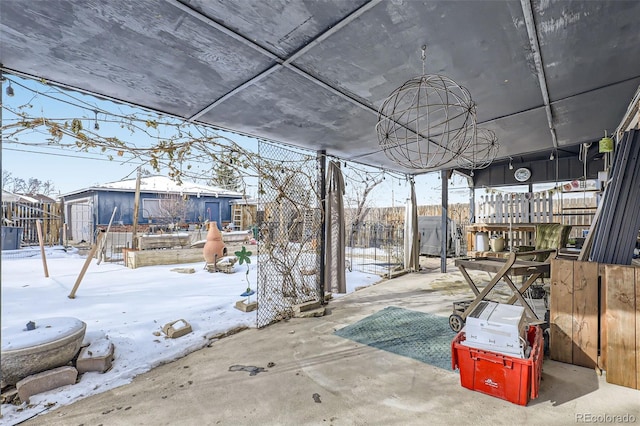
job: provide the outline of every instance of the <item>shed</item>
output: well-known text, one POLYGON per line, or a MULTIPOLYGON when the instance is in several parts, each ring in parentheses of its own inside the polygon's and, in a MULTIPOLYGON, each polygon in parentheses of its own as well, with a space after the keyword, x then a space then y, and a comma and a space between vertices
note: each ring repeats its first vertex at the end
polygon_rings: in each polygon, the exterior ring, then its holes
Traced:
MULTIPOLYGON (((232 221, 231 201, 243 198, 241 193, 220 188, 184 181, 180 184, 164 176, 151 176, 141 178, 140 187, 140 200, 138 212, 138 225, 153 227, 187 227, 207 221, 215 221, 221 227, 232 221)), ((114 210, 116 210, 112 225, 126 228, 133 225, 136 179, 130 179, 93 186, 62 195, 68 235, 69 240, 92 242, 96 227, 108 225, 114 210)))
POLYGON ((230 201, 232 212, 232 224, 234 229, 245 230, 254 227, 258 222, 258 201, 253 199, 245 198, 234 200, 230 201))

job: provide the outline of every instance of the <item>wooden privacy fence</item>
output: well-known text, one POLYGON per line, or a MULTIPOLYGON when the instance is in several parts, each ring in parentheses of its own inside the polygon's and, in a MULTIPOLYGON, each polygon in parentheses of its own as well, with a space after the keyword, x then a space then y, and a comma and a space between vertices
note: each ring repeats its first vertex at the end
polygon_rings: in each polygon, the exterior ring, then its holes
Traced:
POLYGON ((22 245, 38 245, 37 221, 42 219, 42 228, 44 243, 48 245, 60 244, 63 223, 61 211, 61 205, 58 203, 48 203, 8 202, 2 201, 3 226, 19 227, 23 230, 22 237, 22 245))
POLYGON ((631 266, 603 264, 559 259, 553 259, 551 270, 550 325, 550 357, 554 360, 592 368, 596 366, 606 371, 607 382, 640 390, 640 268, 631 266))
POLYGON ((583 231, 588 231, 591 225, 596 209, 596 197, 592 195, 587 197, 565 199, 558 203, 554 203, 554 214, 556 221, 560 222, 566 225, 572 225, 571 237, 583 237, 583 231))
MULTIPOLYGON (((404 223, 405 217, 405 205, 394 207, 381 207, 369 208, 364 222, 369 222, 391 224, 400 224, 404 223)), ((469 203, 457 203, 448 205, 448 217, 459 224, 465 224, 469 222, 470 214, 469 203)), ((417 210, 418 216, 441 216, 441 205, 418 205, 417 210)), ((349 224, 351 218, 354 214, 354 209, 345 208, 345 214, 349 224)))

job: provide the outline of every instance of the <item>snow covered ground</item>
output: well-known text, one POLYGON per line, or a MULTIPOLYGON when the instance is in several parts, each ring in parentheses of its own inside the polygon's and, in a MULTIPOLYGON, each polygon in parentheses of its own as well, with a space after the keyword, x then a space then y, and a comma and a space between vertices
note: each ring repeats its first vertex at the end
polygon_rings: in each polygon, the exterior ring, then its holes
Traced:
MULTIPOLYGON (((49 277, 45 279, 43 264, 38 248, 2 252, 1 265, 2 304, 1 309, 2 345, 3 349, 11 337, 8 331, 25 329, 29 320, 38 324, 38 318, 73 317, 86 322, 85 344, 107 337, 115 346, 115 357, 112 368, 104 374, 91 372, 81 375, 78 383, 33 396, 29 405, 2 404, 2 424, 13 425, 44 411, 129 383, 135 376, 206 346, 213 336, 241 326, 256 327, 256 312, 245 313, 233 307, 247 287, 244 265, 236 265, 234 274, 210 273, 203 269, 203 263, 154 266, 135 269, 129 269, 120 264, 92 261, 73 299, 68 298, 86 259, 74 250, 67 251, 60 247, 47 248, 46 255, 49 277), (183 318, 192 326, 193 332, 176 339, 165 338, 161 331, 164 324, 183 318), (170 271, 176 267, 196 269, 192 275, 170 271)), ((355 288, 374 284, 382 279, 376 275, 347 271, 347 290, 351 293, 355 288)), ((249 277, 255 279, 255 257, 253 257, 249 277)))

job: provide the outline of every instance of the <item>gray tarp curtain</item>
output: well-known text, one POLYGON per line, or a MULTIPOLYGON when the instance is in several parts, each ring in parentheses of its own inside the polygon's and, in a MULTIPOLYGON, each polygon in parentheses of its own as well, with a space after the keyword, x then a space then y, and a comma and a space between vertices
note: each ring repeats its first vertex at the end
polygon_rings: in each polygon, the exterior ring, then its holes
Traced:
POLYGON ((337 162, 331 161, 328 166, 327 176, 326 217, 326 243, 325 266, 325 277, 326 283, 325 288, 335 293, 346 293, 345 258, 345 234, 343 197, 345 190, 344 178, 337 162))
POLYGON ((405 213, 404 240, 404 263, 405 269, 419 271, 419 251, 420 247, 419 238, 418 220, 414 178, 410 180, 410 197, 407 201, 405 213))

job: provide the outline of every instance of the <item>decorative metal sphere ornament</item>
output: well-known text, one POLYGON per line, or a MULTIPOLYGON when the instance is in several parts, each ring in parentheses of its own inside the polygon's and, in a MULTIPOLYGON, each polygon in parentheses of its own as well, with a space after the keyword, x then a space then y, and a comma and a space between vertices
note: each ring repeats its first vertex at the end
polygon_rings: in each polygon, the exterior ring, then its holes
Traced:
POLYGON ((470 134, 475 134, 476 118, 476 108, 468 90, 447 77, 439 75, 424 75, 424 63, 426 56, 426 46, 422 46, 423 75, 411 79, 395 90, 391 94, 382 104, 379 110, 376 128, 379 144, 386 156, 397 164, 412 169, 433 169, 455 160, 474 141, 470 134))
POLYGON ((460 154, 456 159, 459 166, 470 170, 473 176, 473 170, 486 168, 494 161, 497 156, 499 148, 499 144, 495 134, 492 130, 481 128, 477 128, 475 132, 471 135, 471 142, 468 146, 465 151, 460 154))

